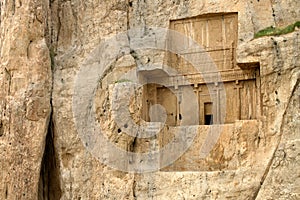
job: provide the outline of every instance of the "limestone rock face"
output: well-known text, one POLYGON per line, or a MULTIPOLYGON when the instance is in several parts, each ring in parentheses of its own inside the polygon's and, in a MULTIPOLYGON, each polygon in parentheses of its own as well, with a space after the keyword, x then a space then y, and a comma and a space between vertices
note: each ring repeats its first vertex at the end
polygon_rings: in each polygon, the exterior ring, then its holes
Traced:
MULTIPOLYGON (((300 118, 299 114, 300 98, 300 34, 299 29, 284 35, 254 38, 254 33, 269 26, 283 27, 300 20, 300 1, 200 0, 118 0, 106 1, 88 0, 84 1, 78 0, 67 1, 63 0, 39 1, 3 0, 1 2, 0 35, 0 199, 300 199, 300 142, 300 118), (170 141, 176 131, 176 127, 161 125, 159 135, 147 138, 137 138, 138 134, 130 137, 124 131, 131 125, 125 123, 119 124, 114 121, 127 117, 122 111, 120 116, 116 115, 125 104, 122 98, 129 97, 129 113, 134 122, 139 125, 147 124, 147 117, 139 118, 144 113, 143 88, 136 88, 132 91, 136 95, 128 95, 131 77, 123 74, 141 71, 142 76, 135 77, 142 81, 148 80, 146 75, 157 75, 157 69, 166 64, 166 53, 152 49, 138 49, 134 51, 129 47, 135 36, 125 31, 143 27, 141 45, 151 44, 151 27, 170 28, 170 23, 180 19, 192 20, 196 16, 214 16, 218 13, 233 13, 237 15, 236 57, 231 61, 244 68, 255 65, 259 67, 260 96, 259 105, 261 114, 256 119, 238 120, 230 124, 225 124, 221 135, 214 143, 202 146, 208 126, 189 126, 184 130, 198 132, 191 147, 174 162, 158 171, 145 173, 130 173, 125 171, 132 166, 131 159, 121 167, 125 170, 115 169, 102 163, 94 155, 105 150, 89 145, 97 142, 81 141, 76 115, 88 118, 84 113, 74 113, 74 105, 78 75, 84 67, 95 66, 95 70, 103 62, 107 67, 98 78, 97 86, 93 84, 94 71, 89 72, 90 77, 84 77, 84 83, 87 89, 95 87, 92 91, 95 100, 91 103, 94 110, 95 118, 103 130, 109 142, 126 152, 140 153, 160 149, 170 141), (99 48, 99 45, 113 37, 116 43, 99 48), (123 45, 121 51, 116 51, 118 45, 123 45), (197 159, 205 154, 205 158, 197 159), (111 63, 104 63, 111 59, 111 63)), ((176 141, 172 148, 176 154, 176 141)), ((158 158, 159 162, 163 162, 164 156, 158 158)), ((194 32, 183 30, 193 36, 194 32)), ((89 126, 80 128, 89 130, 89 126)))
POLYGON ((266 176, 265 181, 260 190, 258 194, 258 199, 266 199, 270 198, 279 199, 295 199, 299 198, 299 187, 297 186, 299 182, 299 174, 298 170, 299 162, 299 148, 296 147, 299 146, 299 113, 297 109, 299 101, 299 78, 297 84, 295 87, 289 100, 290 102, 284 114, 283 124, 281 128, 282 132, 280 143, 279 142, 278 147, 274 153, 270 167, 269 172, 266 176))
POLYGON ((37 199, 38 193, 38 186, 42 160, 45 148, 45 142, 51 109, 50 102, 52 80, 51 63, 46 35, 48 31, 47 26, 47 20, 49 8, 48 2, 42 1, 1 1, 1 15, 0 58, 0 153, 0 166, 1 170, 0 177, 0 199, 37 199))

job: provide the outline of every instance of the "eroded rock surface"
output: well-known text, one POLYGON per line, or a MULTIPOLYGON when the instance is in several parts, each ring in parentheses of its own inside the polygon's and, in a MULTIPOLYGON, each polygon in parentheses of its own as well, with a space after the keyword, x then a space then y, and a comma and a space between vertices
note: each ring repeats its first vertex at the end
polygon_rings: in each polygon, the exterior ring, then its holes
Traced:
POLYGON ((1 11, 0 68, 0 152, 0 166, 1 170, 0 177, 1 182, 0 187, 0 199, 37 199, 38 195, 38 186, 41 168, 41 164, 45 149, 45 140, 48 129, 51 109, 50 102, 52 80, 51 63, 47 42, 47 20, 49 9, 49 4, 44 1, 1 1, 1 11))
MULTIPOLYGON (((300 20, 300 1, 258 1, 236 0, 231 1, 211 0, 181 0, 165 1, 115 0, 111 1, 77 0, 67 1, 63 0, 37 1, 3 0, 1 4, 0 69, 0 199, 296 199, 300 199, 299 148, 299 119, 300 33, 298 29, 289 34, 254 39, 254 33, 269 26, 285 26, 300 20), (74 85, 80 68, 88 60, 97 66, 97 62, 111 57, 95 58, 88 58, 99 45, 107 39, 131 29, 145 27, 144 38, 150 33, 146 27, 170 28, 171 21, 182 19, 190 19, 196 16, 210 16, 217 13, 237 13, 237 31, 236 56, 233 60, 238 67, 259 66, 260 75, 260 113, 255 119, 238 120, 233 123, 224 125, 226 133, 222 135, 206 158, 197 160, 204 138, 201 134, 209 126, 186 128, 199 131, 193 146, 174 163, 160 171, 142 174, 123 172, 102 164, 89 152, 79 136, 73 111, 74 85)), ((138 67, 142 70, 155 72, 156 68, 150 67, 165 63, 166 54, 152 49, 134 52, 127 49, 124 54, 111 63, 100 79, 96 94, 95 102, 96 118, 106 132, 110 141, 122 149, 131 152, 144 152, 152 148, 156 149, 167 143, 176 128, 165 126, 157 137, 146 139, 140 139, 124 134, 125 124, 120 127, 114 121, 114 111, 111 106, 115 93, 125 96, 127 81, 122 75, 138 67)), ((143 112, 143 93, 141 89, 136 88, 136 96, 131 96, 129 108, 131 116, 136 124, 147 123, 140 116, 143 112)), ((130 42, 130 35, 125 38, 118 38, 123 42, 130 42)), ((122 105, 122 97, 114 103, 122 105)))

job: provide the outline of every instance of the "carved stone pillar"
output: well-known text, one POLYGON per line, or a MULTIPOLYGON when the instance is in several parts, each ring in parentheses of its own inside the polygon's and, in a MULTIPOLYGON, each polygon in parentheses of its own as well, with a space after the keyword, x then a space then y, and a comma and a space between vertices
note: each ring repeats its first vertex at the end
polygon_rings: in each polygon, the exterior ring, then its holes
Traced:
POLYGON ((239 86, 239 82, 237 79, 235 83, 236 84, 234 88, 236 91, 236 99, 235 97, 236 107, 235 109, 236 113, 235 111, 236 115, 236 120, 240 120, 241 118, 241 99, 240 90, 241 88, 242 90, 243 86, 241 83, 239 86))
POLYGON ((200 97, 200 93, 202 90, 201 91, 201 86, 197 84, 194 84, 194 92, 196 93, 198 105, 199 120, 198 124, 199 123, 200 126, 201 124, 201 116, 202 118, 201 113, 201 108, 200 97))
POLYGON ((218 83, 215 83, 215 86, 214 91, 216 91, 215 103, 215 111, 214 124, 220 124, 221 121, 220 116, 221 116, 220 109, 220 91, 223 89, 218 87, 218 83))

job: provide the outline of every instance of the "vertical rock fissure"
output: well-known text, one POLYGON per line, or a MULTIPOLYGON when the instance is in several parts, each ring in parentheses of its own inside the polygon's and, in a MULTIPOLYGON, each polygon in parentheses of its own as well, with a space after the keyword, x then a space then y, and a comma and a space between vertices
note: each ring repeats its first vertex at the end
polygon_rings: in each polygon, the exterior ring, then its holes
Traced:
MULTIPOLYGON (((50 93, 50 101, 51 113, 50 113, 45 143, 44 152, 41 165, 38 193, 38 200, 58 200, 62 197, 62 192, 60 184, 60 170, 58 162, 58 158, 57 153, 55 149, 55 140, 54 142, 55 134, 55 125, 53 115, 52 95, 54 82, 52 82, 50 93)), ((49 0, 48 4, 49 6, 50 17, 46 27, 49 31, 47 32, 48 36, 44 37, 49 38, 48 45, 49 52, 51 61, 51 70, 52 80, 54 80, 55 60, 57 43, 59 35, 60 29, 60 20, 59 15, 56 9, 59 9, 59 5, 57 8, 54 4, 58 3, 54 0, 49 0), (54 31, 56 28, 57 32, 54 31)))
POLYGON ((272 15, 274 21, 275 27, 277 25, 276 14, 275 16, 274 2, 273 0, 270 0, 271 3, 272 15))
POLYGON ((39 184, 39 200, 53 200, 60 199, 61 195, 60 181, 60 177, 59 168, 57 164, 57 158, 55 150, 54 141, 54 124, 52 120, 52 113, 51 113, 45 145, 45 149, 41 165, 40 179, 39 184))
POLYGON ((16 14, 15 13, 16 7, 15 0, 13 0, 12 3, 12 15, 16 14))
MULTIPOLYGON (((130 51, 130 55, 132 55, 134 59, 136 66, 138 66, 137 58, 132 54, 135 54, 134 50, 131 48, 130 41, 130 36, 128 31, 130 30, 130 10, 133 5, 131 0, 127 0, 126 3, 126 18, 127 32, 126 32, 129 45, 130 51)), ((133 175, 132 180, 133 178, 132 187, 132 195, 134 200, 138 199, 137 198, 136 191, 136 177, 134 172, 133 175)), ((136 144, 137 140, 137 136, 136 138, 135 136, 130 146, 130 150, 131 152, 135 152, 136 144)))
POLYGON ((134 178, 132 186, 133 198, 135 200, 137 199, 136 192, 136 182, 135 177, 134 175, 133 180, 134 178))
POLYGON ((127 22, 126 20, 127 30, 131 29, 130 28, 129 20, 130 14, 130 7, 132 7, 132 2, 128 0, 127 0, 126 5, 126 14, 127 22))

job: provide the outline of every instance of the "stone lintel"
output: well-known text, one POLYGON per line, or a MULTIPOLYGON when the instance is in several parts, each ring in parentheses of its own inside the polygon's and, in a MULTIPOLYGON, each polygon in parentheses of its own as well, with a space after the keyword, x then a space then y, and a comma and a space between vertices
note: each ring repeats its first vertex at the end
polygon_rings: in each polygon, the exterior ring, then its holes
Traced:
POLYGON ((215 83, 218 82, 229 82, 239 80, 248 80, 255 79, 256 77, 255 69, 253 68, 254 69, 249 69, 245 70, 237 69, 215 72, 191 74, 186 74, 173 76, 169 76, 153 77, 149 80, 147 81, 158 83, 167 87, 171 87, 175 85, 182 86, 187 85, 215 83))

